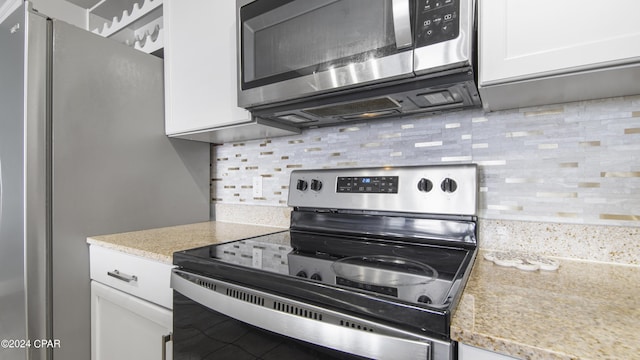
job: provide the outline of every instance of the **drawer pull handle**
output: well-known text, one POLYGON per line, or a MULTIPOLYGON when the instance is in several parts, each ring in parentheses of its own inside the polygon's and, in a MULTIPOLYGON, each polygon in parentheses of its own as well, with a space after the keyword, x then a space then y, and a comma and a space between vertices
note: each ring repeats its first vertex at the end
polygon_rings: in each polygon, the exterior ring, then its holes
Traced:
POLYGON ((137 276, 133 275, 129 275, 121 273, 117 270, 112 270, 114 271, 109 271, 108 270, 107 275, 126 282, 128 283, 131 282, 137 282, 138 280, 137 276))
POLYGON ((172 341, 172 334, 170 333, 166 335, 163 335, 162 338, 162 360, 166 360, 167 350, 167 343, 170 341, 172 341))

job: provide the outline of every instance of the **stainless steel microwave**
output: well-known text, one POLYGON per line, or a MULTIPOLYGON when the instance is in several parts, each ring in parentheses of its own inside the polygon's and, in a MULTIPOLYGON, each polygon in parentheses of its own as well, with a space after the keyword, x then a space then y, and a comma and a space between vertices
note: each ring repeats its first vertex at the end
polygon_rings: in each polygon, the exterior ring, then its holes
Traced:
POLYGON ((301 127, 319 126, 348 121, 428 112, 432 113, 481 105, 475 74, 475 0, 237 0, 238 88, 238 105, 251 111, 255 117, 301 127))

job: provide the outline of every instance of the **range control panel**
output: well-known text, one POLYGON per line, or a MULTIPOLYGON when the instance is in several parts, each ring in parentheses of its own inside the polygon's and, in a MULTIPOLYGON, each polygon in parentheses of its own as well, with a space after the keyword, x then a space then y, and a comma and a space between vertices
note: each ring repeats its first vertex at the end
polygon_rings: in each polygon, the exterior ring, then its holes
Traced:
POLYGON ((372 168, 340 169, 295 170, 291 173, 288 202, 288 206, 315 208, 408 212, 430 214, 476 215, 477 193, 477 166, 473 164, 456 165, 413 166, 372 168))
POLYGON ((398 176, 367 176, 363 177, 337 177, 337 193, 398 193, 398 176))
POLYGON ((416 37, 416 46, 420 47, 450 40, 459 36, 460 28, 460 0, 419 0, 417 6, 416 37))

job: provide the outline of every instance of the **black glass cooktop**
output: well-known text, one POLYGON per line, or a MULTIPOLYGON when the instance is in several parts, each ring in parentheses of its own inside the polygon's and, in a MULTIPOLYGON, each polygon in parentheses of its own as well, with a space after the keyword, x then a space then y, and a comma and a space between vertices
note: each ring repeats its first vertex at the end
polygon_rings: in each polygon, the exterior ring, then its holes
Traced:
POLYGON ((431 274, 423 271, 421 275, 449 280, 454 278, 464 260, 469 254, 469 250, 462 248, 410 244, 397 241, 384 241, 373 239, 356 239, 331 235, 283 231, 263 236, 208 247, 210 258, 231 264, 259 269, 287 275, 296 275, 299 269, 291 268, 288 259, 291 255, 305 256, 309 261, 324 260, 332 263, 346 259, 354 259, 353 265, 359 257, 363 266, 371 267, 371 261, 376 261, 382 267, 387 267, 389 271, 406 272, 416 274, 421 273, 416 267, 425 266, 436 271, 431 274))
POLYGON ((389 320, 419 330, 449 335, 449 320, 452 307, 457 301, 461 286, 475 255, 475 249, 378 239, 292 231, 288 230, 262 236, 178 252, 174 254, 174 264, 183 269, 203 275, 321 304, 389 320))

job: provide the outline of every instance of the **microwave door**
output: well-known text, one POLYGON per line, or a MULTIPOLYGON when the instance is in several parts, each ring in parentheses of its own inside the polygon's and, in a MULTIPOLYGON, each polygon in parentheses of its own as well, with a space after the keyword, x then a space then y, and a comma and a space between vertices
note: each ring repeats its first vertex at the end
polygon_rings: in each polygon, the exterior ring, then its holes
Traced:
POLYGON ((277 1, 255 0, 239 8, 239 35, 240 67, 239 106, 251 108, 369 84, 413 76, 413 41, 409 0, 311 0, 277 1))

